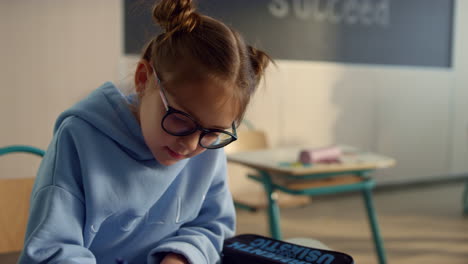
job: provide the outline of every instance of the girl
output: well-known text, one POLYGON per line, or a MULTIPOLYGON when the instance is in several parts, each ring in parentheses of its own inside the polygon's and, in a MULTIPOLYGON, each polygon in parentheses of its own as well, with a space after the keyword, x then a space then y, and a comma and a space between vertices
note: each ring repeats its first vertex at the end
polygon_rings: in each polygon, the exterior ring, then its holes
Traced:
POLYGON ((135 91, 134 96, 124 97, 111 82, 104 84, 85 99, 60 115, 56 123, 53 139, 41 164, 32 195, 30 214, 24 249, 18 263, 115 263, 116 258, 122 258, 131 263, 160 263, 167 264, 190 263, 218 263, 223 240, 234 234, 235 214, 231 197, 226 182, 226 160, 222 147, 236 140, 236 127, 242 119, 247 105, 269 61, 268 55, 245 44, 239 34, 219 21, 195 12, 191 0, 162 0, 153 10, 154 19, 165 31, 148 43, 137 66, 134 79, 135 91))

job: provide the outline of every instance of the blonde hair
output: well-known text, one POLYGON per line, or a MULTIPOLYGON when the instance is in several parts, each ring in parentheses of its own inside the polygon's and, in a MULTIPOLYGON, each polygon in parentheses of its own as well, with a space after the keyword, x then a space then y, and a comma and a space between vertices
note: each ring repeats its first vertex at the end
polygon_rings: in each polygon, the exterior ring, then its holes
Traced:
POLYGON ((233 94, 239 103, 239 113, 236 119, 238 124, 242 120, 251 97, 255 91, 271 59, 266 53, 247 45, 241 35, 232 28, 217 20, 197 12, 191 0, 161 0, 156 3, 153 9, 153 19, 165 31, 147 43, 141 58, 148 60, 161 77, 166 72, 174 72, 181 71, 181 62, 194 66, 190 69, 221 80, 234 82, 236 88, 233 94))

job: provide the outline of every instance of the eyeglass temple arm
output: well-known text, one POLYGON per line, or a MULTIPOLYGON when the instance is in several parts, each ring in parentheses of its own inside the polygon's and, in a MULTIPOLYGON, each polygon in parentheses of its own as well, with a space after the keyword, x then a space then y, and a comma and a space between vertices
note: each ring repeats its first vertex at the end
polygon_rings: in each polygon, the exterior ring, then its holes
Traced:
POLYGON ((155 78, 157 81, 158 85, 160 89, 159 90, 160 95, 163 102, 164 106, 166 110, 166 112, 169 108, 165 92, 161 84, 161 82, 159 78, 157 76, 155 71, 153 71, 155 78))
POLYGON ((237 131, 236 127, 235 122, 232 123, 233 135, 235 135, 236 139, 237 137, 237 133, 236 129, 237 131))

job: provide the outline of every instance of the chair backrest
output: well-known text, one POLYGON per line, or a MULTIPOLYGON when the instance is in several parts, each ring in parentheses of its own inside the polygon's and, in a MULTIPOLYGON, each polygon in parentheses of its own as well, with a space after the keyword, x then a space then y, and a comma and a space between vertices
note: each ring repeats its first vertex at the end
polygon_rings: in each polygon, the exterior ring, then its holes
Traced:
MULTIPOLYGON (((29 211, 29 202, 34 182, 35 177, 25 178, 0 178, 0 253, 8 253, 21 251, 23 247, 25 233, 29 211)), ((0 156, 13 153, 27 153, 36 155, 42 157, 45 152, 41 149, 30 146, 20 145, 14 145, 0 148, 0 156)))
MULTIPOLYGON (((263 187, 259 184, 252 184, 252 180, 245 177, 249 174, 256 174, 256 171, 252 169, 242 165, 228 162, 228 177, 230 189, 237 206, 241 205, 240 209, 247 207, 253 209, 266 207, 266 201, 263 187)), ((256 130, 237 130, 238 140, 232 143, 224 148, 226 154, 230 154, 238 152, 251 150, 264 149, 268 147, 267 142, 266 135, 264 132, 256 130)))
POLYGON ((0 253, 5 253, 21 251, 23 247, 25 233, 29 211, 29 201, 34 182, 34 178, 0 178, 0 238, 0 253))
POLYGON ((241 130, 237 132, 238 136, 238 140, 225 147, 225 152, 229 154, 242 151, 254 150, 267 148, 268 146, 266 135, 263 131, 255 130, 241 130))

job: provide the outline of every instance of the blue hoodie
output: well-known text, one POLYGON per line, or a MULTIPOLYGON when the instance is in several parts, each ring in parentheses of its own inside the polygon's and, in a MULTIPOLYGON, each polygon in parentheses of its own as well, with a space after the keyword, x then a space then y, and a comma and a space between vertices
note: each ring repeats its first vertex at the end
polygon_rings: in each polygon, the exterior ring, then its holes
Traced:
POLYGON ((113 264, 117 258, 122 258, 131 263, 159 263, 167 251, 184 255, 192 264, 217 263, 224 239, 233 235, 235 226, 235 213, 231 196, 226 183, 226 158, 223 150, 208 150, 192 158, 180 161, 174 165, 166 166, 158 163, 146 145, 138 122, 129 109, 127 100, 112 83, 107 83, 94 91, 91 95, 60 115, 55 126, 53 139, 40 166, 31 198, 31 207, 24 248, 19 263, 98 263, 113 264))

